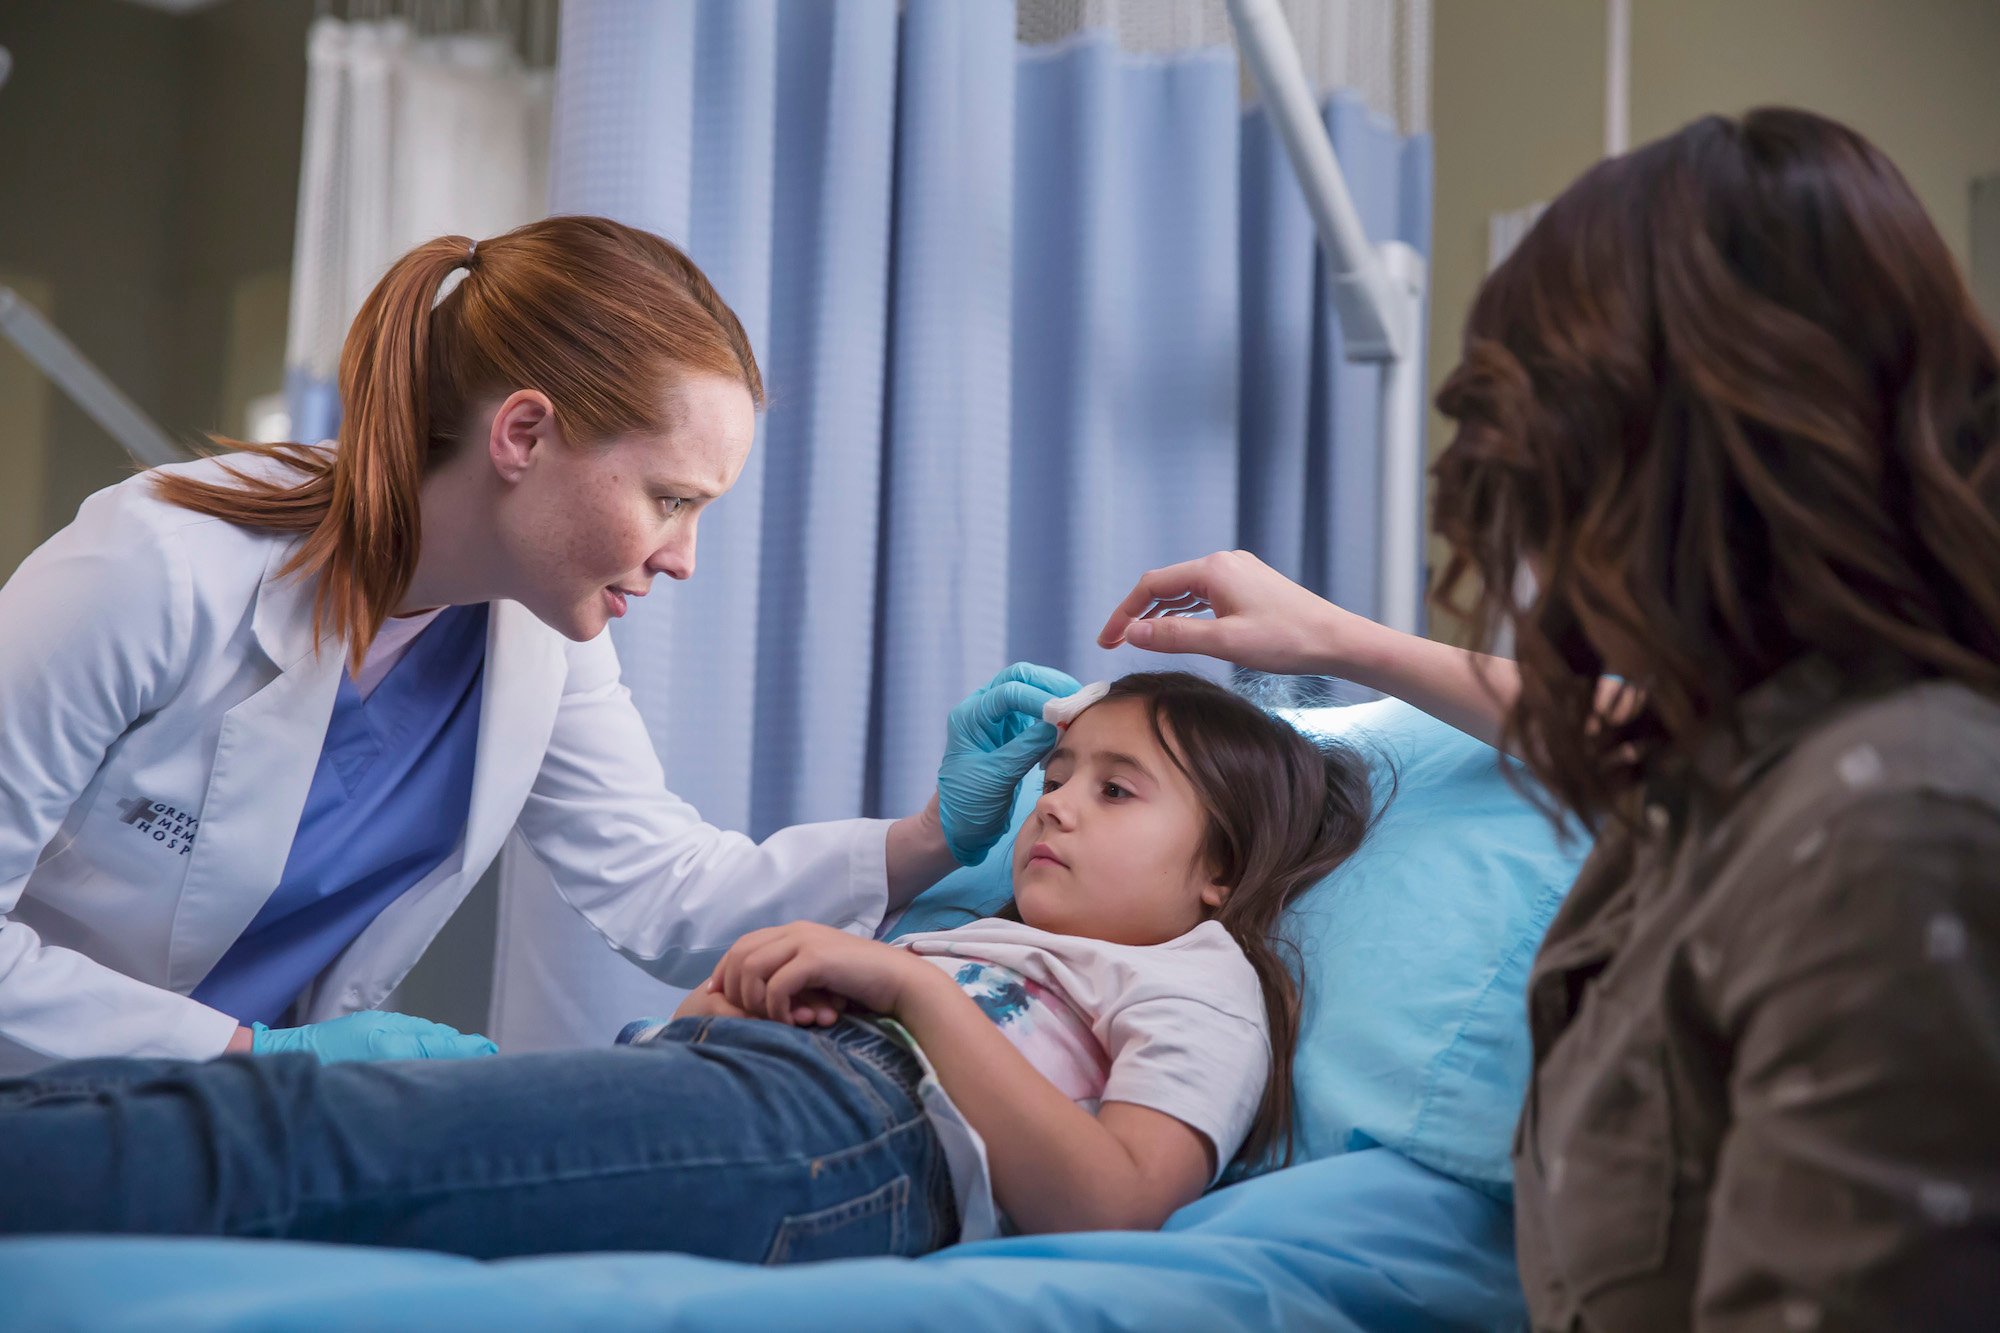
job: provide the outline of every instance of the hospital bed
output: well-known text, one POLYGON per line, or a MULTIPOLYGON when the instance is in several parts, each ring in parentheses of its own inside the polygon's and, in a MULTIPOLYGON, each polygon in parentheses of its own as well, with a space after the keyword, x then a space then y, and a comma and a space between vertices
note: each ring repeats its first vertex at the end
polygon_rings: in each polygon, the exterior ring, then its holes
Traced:
MULTIPOLYGON (((1398 703, 1387 701, 1292 715, 1304 730, 1339 733, 1376 761, 1379 785, 1396 793, 1363 850, 1304 898, 1290 918, 1308 971, 1309 995, 1295 1076, 1302 1162, 1218 1189, 1174 1215, 1160 1232, 1019 1236, 951 1248, 920 1259, 849 1260, 778 1270, 668 1254, 588 1254, 481 1262, 436 1253, 251 1240, 32 1237, 0 1242, 0 1330, 595 1329, 728 1330, 1103 1330, 1110 1331, 1511 1329, 1525 1322, 1512 1256, 1507 1149, 1528 1066, 1523 999, 1528 961, 1584 850, 1563 840, 1510 784, 1495 752, 1398 703)), ((925 929, 995 905, 1007 892, 1004 856, 956 873, 918 900, 896 929, 925 929)), ((1015 815, 1025 819, 1032 776, 1015 815)))
POLYGON ((958 1247, 917 1260, 875 1259, 769 1269, 670 1255, 579 1255, 483 1263, 432 1253, 268 1242, 113 1239, 38 1239, 0 1243, 0 1328, 27 1330, 480 1329, 711 1330, 792 1329, 863 1333, 951 1328, 958 1333, 1028 1329, 1164 1331, 1505 1329, 1522 1321, 1504 1205, 1386 1149, 1372 1149, 1288 1169, 1216 1192, 1180 1212, 1158 1234, 1114 1233, 1012 1238, 958 1247))

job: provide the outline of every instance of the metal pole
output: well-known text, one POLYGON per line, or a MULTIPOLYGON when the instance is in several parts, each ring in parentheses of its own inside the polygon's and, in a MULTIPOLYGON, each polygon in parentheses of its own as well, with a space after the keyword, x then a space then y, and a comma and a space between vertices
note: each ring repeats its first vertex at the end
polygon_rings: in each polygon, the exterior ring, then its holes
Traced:
POLYGON ((1630 0, 1606 0, 1607 51, 1606 55, 1605 156, 1622 155, 1630 146, 1630 95, 1631 17, 1630 0))
POLYGON ((1348 360, 1381 363, 1380 410, 1381 504, 1377 619, 1391 627, 1415 634, 1423 625, 1423 428, 1425 403, 1424 362, 1419 338, 1428 267, 1413 247, 1394 241, 1377 246, 1368 239, 1351 198, 1289 28, 1276 0, 1228 0, 1228 11, 1242 51, 1258 83, 1299 179, 1327 256, 1331 290, 1348 360))
POLYGON ((1348 191, 1292 36, 1276 0, 1228 0, 1228 10, 1242 52, 1260 86, 1267 108, 1292 161, 1328 256, 1332 292, 1350 360, 1387 360, 1412 350, 1415 328, 1403 326, 1386 271, 1364 229, 1348 191))
POLYGON ((186 461, 194 455, 179 446, 83 355, 36 309, 8 287, 0 286, 0 329, 21 351, 127 451, 134 460, 147 467, 186 461))
MULTIPOLYGON (((1425 359, 1413 351, 1383 365, 1380 395, 1380 544, 1378 620, 1391 628, 1414 634, 1422 632, 1424 621, 1425 571, 1423 479, 1426 461, 1423 440, 1426 400, 1425 359)), ((1394 296, 1405 312, 1412 331, 1418 330, 1427 275, 1426 261, 1415 249, 1397 240, 1383 244, 1381 254, 1395 287, 1394 296)))

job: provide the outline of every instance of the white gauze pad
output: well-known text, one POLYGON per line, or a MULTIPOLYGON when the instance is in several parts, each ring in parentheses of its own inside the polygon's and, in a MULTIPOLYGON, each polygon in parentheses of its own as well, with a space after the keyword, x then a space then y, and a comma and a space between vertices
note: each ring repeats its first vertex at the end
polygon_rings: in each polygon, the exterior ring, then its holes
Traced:
POLYGON ((1110 681, 1098 681, 1084 686, 1074 694, 1052 700, 1043 707, 1043 720, 1065 731, 1082 712, 1106 697, 1110 688, 1110 681))

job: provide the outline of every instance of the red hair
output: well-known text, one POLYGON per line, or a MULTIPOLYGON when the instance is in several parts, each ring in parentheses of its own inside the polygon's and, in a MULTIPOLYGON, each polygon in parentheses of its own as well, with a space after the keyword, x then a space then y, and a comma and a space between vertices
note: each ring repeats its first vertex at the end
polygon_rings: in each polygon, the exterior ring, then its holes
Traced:
POLYGON ((247 527, 308 534, 280 573, 315 577, 314 632, 343 638, 355 665, 408 589, 421 547, 419 489, 427 473, 456 450, 477 406, 519 388, 546 393, 566 440, 589 443, 672 428, 675 385, 692 373, 740 379, 760 407, 764 391, 753 351, 737 318, 683 251, 658 236, 601 217, 561 216, 533 222, 475 246, 466 236, 446 236, 420 245, 396 260, 365 301, 343 344, 338 377, 343 417, 334 454, 299 444, 253 444, 217 438, 223 448, 283 459, 297 475, 213 483, 166 472, 153 479, 160 495, 173 503, 247 527), (442 300, 439 287, 460 266, 467 274, 442 300))

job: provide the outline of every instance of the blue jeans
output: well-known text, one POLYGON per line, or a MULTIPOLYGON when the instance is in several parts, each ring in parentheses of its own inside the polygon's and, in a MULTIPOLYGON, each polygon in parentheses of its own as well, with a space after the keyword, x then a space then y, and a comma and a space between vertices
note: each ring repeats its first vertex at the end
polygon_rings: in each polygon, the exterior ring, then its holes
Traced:
POLYGON ((806 1029, 746 1019, 680 1019, 654 1045, 461 1061, 321 1064, 308 1055, 227 1057, 210 1062, 90 1059, 0 1083, 0 1233, 109 1232, 277 1237, 438 1249, 482 1258, 564 1251, 663 1250, 765 1263, 924 1253, 954 1240, 958 1227, 946 1162, 918 1102, 916 1059, 873 1027, 848 1018, 832 1029, 806 1029))

